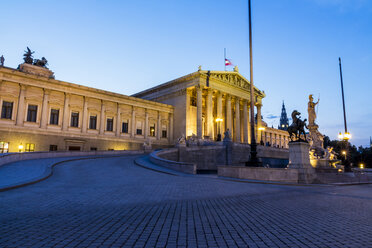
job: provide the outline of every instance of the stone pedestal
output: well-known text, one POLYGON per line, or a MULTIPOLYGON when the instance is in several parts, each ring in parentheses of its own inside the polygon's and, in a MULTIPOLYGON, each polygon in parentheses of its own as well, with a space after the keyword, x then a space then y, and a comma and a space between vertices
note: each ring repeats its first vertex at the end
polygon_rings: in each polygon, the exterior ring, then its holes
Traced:
POLYGON ((315 170, 311 165, 310 162, 309 152, 310 146, 307 142, 290 142, 289 145, 289 163, 288 168, 292 169, 296 169, 299 171, 299 175, 298 182, 301 183, 312 183, 316 177, 315 170))
POLYGON ((54 79, 54 73, 50 70, 46 68, 39 66, 24 63, 19 65, 19 70, 23 72, 35 75, 54 79))

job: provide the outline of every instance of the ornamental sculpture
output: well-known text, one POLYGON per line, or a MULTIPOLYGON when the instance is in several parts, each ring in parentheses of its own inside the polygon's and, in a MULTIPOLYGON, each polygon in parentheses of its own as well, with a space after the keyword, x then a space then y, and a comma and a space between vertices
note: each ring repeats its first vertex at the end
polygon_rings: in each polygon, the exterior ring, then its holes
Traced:
POLYGON ((319 102, 319 98, 318 100, 315 104, 313 101, 313 96, 311 93, 309 96, 308 109, 309 126, 310 125, 317 125, 315 124, 316 116, 315 107, 319 102))
POLYGON ((24 58, 23 58, 25 63, 41 67, 48 68, 45 66, 49 63, 48 62, 45 57, 43 57, 40 59, 33 59, 33 55, 34 51, 30 51, 32 50, 28 47, 27 46, 27 51, 25 51, 24 58))
POLYGON ((27 47, 27 51, 25 51, 24 58, 23 58, 25 63, 28 64, 33 64, 33 58, 32 54, 35 52, 31 51, 29 47, 27 47))
POLYGON ((289 126, 287 131, 288 131, 291 141, 300 141, 307 142, 306 138, 305 127, 307 128, 307 127, 306 123, 307 119, 302 120, 300 119, 300 115, 301 113, 296 110, 294 110, 291 115, 292 117, 292 124, 289 126), (305 136, 304 137, 302 140, 301 135, 305 136))

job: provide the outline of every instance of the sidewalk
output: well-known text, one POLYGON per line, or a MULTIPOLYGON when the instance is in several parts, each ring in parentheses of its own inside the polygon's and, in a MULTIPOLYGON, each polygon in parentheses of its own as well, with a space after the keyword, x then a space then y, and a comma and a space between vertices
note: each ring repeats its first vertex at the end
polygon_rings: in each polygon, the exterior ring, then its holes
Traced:
POLYGON ((24 186, 38 182, 43 180, 49 177, 53 174, 53 167, 61 163, 75 160, 100 158, 105 157, 122 156, 124 155, 96 155, 94 156, 79 156, 71 157, 49 158, 29 160, 24 160, 11 163, 0 166, 0 192, 24 186))

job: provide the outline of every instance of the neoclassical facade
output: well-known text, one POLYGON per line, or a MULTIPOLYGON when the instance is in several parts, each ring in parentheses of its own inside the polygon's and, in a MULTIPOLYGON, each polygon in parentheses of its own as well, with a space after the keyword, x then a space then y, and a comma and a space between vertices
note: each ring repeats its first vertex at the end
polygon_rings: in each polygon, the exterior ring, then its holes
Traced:
MULTIPOLYGON (((141 149, 142 145, 151 143, 152 148, 172 146, 182 134, 188 137, 195 135, 198 139, 219 140, 228 128, 235 143, 250 143, 250 84, 238 71, 237 66, 232 72, 199 70, 195 72, 130 96, 115 93, 66 82, 54 79, 53 72, 45 68, 28 64, 21 64, 19 69, 0 67, 0 104, 1 108, 0 129, 0 153, 7 152, 55 151, 78 150, 84 151, 95 150, 130 150, 141 149)), ((288 148, 288 134, 284 131, 268 127, 261 119, 262 100, 266 95, 256 87, 253 99, 257 114, 256 135, 259 144, 284 148, 288 148)))
POLYGON ((144 142, 151 142, 154 148, 168 146, 173 142, 173 106, 132 97, 61 81, 53 79, 52 72, 47 69, 27 64, 22 64, 19 70, 0 66, 0 107, 2 105, 0 123, 0 152, 78 150, 119 150, 140 149, 144 142))
MULTIPOLYGON (((174 116, 174 131, 175 137, 196 135, 198 139, 203 139, 218 140, 224 133, 228 129, 232 135, 233 141, 241 143, 250 143, 250 98, 250 82, 240 74, 236 66, 233 72, 221 71, 210 71, 202 70, 200 66, 198 71, 138 93, 132 96, 148 100, 171 105, 175 107, 174 116)), ((272 128, 267 128, 261 117, 262 100, 266 94, 255 87, 254 97, 253 101, 255 106, 257 115, 256 126, 256 140, 263 145, 269 145, 284 148, 288 148, 288 136, 287 132, 272 128)))

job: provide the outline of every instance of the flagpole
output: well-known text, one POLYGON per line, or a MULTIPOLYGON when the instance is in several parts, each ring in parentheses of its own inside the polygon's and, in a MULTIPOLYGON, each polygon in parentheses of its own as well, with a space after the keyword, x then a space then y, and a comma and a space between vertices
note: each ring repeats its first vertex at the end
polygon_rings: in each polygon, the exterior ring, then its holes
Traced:
POLYGON ((257 157, 257 149, 255 127, 254 105, 255 105, 254 89, 253 78, 253 65, 252 44, 252 35, 251 14, 251 0, 248 0, 249 23, 249 41, 250 63, 250 112, 251 140, 251 157, 249 162, 247 162, 247 166, 251 166, 258 167, 260 166, 260 162, 257 157))
POLYGON ((226 72, 226 48, 224 48, 224 69, 226 72))

